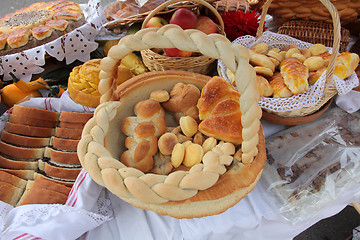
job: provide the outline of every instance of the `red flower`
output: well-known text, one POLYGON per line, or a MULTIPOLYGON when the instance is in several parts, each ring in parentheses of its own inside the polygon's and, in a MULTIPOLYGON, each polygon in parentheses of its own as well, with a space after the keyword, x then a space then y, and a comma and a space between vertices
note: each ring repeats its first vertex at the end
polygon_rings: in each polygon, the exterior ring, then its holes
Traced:
POLYGON ((252 11, 248 11, 244 12, 245 11, 237 10, 239 11, 231 12, 222 12, 221 16, 223 20, 225 28, 224 29, 227 38, 231 41, 232 41, 241 36, 248 35, 250 35, 255 36, 259 25, 260 19, 260 14, 256 10, 252 11))

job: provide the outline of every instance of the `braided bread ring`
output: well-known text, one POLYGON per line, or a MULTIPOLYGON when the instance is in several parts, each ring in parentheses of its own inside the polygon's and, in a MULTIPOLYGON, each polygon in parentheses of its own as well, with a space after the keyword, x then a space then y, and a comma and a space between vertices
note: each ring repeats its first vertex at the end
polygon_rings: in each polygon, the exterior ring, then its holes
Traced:
MULTIPOLYGON (((81 163, 97 183, 106 187, 121 198, 134 198, 145 203, 160 204, 172 200, 182 200, 191 197, 199 190, 207 189, 215 184, 221 174, 205 169, 212 169, 216 166, 207 167, 205 163, 195 165, 188 171, 182 174, 178 173, 163 177, 153 178, 151 174, 144 174, 140 171, 117 164, 118 160, 112 157, 110 152, 103 146, 104 138, 109 130, 109 122, 114 121, 116 111, 122 103, 117 100, 114 92, 116 81, 112 76, 121 59, 132 51, 138 51, 156 47, 177 48, 186 51, 197 51, 205 55, 221 59, 228 68, 235 74, 238 90, 241 94, 240 102, 243 124, 243 135, 244 141, 242 145, 242 162, 251 163, 257 154, 258 134, 260 127, 261 109, 258 105, 259 97, 255 80, 255 72, 249 64, 249 54, 246 48, 239 45, 234 45, 222 35, 216 34, 206 35, 197 30, 183 30, 178 26, 170 24, 159 29, 153 28, 142 29, 134 35, 129 35, 121 39, 118 44, 110 49, 108 56, 102 60, 100 76, 99 90, 102 95, 100 100, 101 104, 96 109, 93 119, 84 126, 83 136, 78 145, 78 153, 81 163), (92 154, 91 163, 92 169, 87 169, 86 155, 92 154), (164 188, 169 189, 175 193, 170 200, 164 188), (121 186, 112 186, 116 181, 121 181, 121 186), (93 161, 94 155, 98 158, 97 164, 93 161), (166 182, 172 182, 172 186, 167 185, 166 182), (177 181, 170 180, 177 176, 177 181), (109 170, 110 167, 118 171, 109 170), (151 178, 151 185, 147 180, 151 178), (101 171, 101 177, 99 177, 99 171, 101 171), (174 187, 180 189, 175 191, 174 187), (99 161, 106 158, 106 161, 99 161), (92 131, 93 127, 97 129, 92 131), (101 139, 101 130, 103 135, 101 139)), ((219 160, 218 164, 220 168, 225 165, 219 160)))

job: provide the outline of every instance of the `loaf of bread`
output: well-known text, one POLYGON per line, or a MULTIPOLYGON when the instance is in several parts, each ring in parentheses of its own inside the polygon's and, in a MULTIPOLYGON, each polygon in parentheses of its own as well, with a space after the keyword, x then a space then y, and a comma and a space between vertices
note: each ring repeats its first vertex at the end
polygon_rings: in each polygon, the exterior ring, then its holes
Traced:
POLYGON ((151 99, 138 102, 133 109, 136 117, 132 116, 124 119, 121 126, 122 131, 127 137, 125 141, 125 145, 127 149, 121 156, 120 161, 129 167, 133 167, 147 173, 153 168, 154 162, 153 157, 158 150, 157 143, 158 137, 165 133, 166 129, 165 115, 165 111, 160 104, 160 103, 151 99))
POLYGON ((1 182, 5 182, 12 185, 16 187, 24 190, 26 186, 26 183, 27 181, 16 176, 7 172, 3 171, 0 170, 0 180, 1 182))
POLYGON ((44 173, 36 172, 33 179, 36 180, 44 180, 49 181, 53 183, 62 185, 67 187, 72 188, 72 185, 73 187, 75 181, 71 180, 57 179, 52 178, 43 174, 44 173))
POLYGON ((35 176, 35 171, 33 170, 14 169, 1 169, 1 171, 4 171, 11 174, 16 176, 25 180, 33 180, 35 176))
POLYGON ((83 129, 83 128, 85 124, 86 123, 78 122, 66 122, 62 121, 61 120, 60 125, 59 127, 61 128, 76 129, 83 129))
POLYGON ((55 129, 55 133, 54 135, 59 138, 70 139, 75 139, 79 140, 81 138, 82 130, 83 129, 78 129, 64 128, 58 127, 55 129))

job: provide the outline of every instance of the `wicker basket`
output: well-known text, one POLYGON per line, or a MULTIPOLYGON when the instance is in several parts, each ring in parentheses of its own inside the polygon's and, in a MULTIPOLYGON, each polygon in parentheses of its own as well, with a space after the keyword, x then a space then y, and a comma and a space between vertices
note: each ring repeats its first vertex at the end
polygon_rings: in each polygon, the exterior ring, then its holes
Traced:
MULTIPOLYGON (((328 0, 320 0, 329 11, 333 19, 333 31, 334 37, 332 47, 332 52, 331 59, 326 72, 326 80, 324 88, 324 92, 322 97, 315 105, 291 111, 283 112, 274 112, 274 114, 285 117, 298 117, 310 115, 318 110, 332 98, 337 94, 337 89, 329 85, 331 85, 335 67, 336 59, 339 52, 340 44, 340 31, 341 27, 338 12, 332 3, 328 0)), ((260 22, 256 36, 258 39, 263 33, 264 26, 265 22, 265 17, 270 6, 273 0, 267 0, 263 6, 261 16, 260 22)))
MULTIPOLYGON (((197 73, 204 74, 208 74, 216 68, 216 64, 215 59, 203 55, 192 57, 170 57, 161 55, 149 49, 141 51, 142 59, 147 68, 151 71, 176 70, 182 70, 197 73)), ((217 18, 219 22, 220 28, 220 33, 224 36, 224 24, 222 19, 218 11, 210 4, 202 0, 192 0, 206 7, 214 13, 217 18)), ((142 29, 149 20, 159 12, 170 4, 178 2, 180 0, 170 0, 161 5, 155 9, 147 16, 142 25, 142 29)))
MULTIPOLYGON (((294 20, 285 23, 279 27, 278 32, 280 34, 284 34, 298 39, 307 42, 315 44, 317 43, 321 43, 328 47, 332 46, 334 38, 334 34, 333 25, 329 23, 301 20, 294 20)), ((350 41, 349 37, 350 35, 349 30, 345 29, 346 28, 341 28, 340 48, 340 52, 344 52, 347 51, 347 47, 350 41)))
MULTIPOLYGON (((285 22, 291 20, 299 19, 303 20, 320 21, 331 23, 332 22, 332 18, 329 12, 323 4, 321 4, 325 1, 301 0, 292 1, 288 0, 276 0, 271 6, 268 11, 269 15, 273 16, 275 22, 281 25, 285 22)), ((342 24, 352 22, 356 20, 360 12, 360 1, 356 0, 329 0, 335 7, 338 11, 339 17, 342 24)), ((265 0, 259 0, 254 6, 259 9, 263 7, 265 0)))
MULTIPOLYGON (((148 11, 146 11, 142 13, 135 14, 130 16, 119 19, 115 19, 104 25, 105 28, 112 31, 116 33, 122 33, 124 29, 126 29, 130 24, 138 22, 142 22, 151 12, 152 10, 148 11)), ((195 2, 183 1, 179 1, 169 5, 157 13, 160 15, 161 14, 167 14, 173 12, 179 8, 183 8, 196 9, 200 4, 195 2)), ((206 0, 206 2, 211 3, 216 0, 206 0)))
POLYGON ((239 11, 237 10, 245 11, 249 10, 249 2, 246 0, 220 0, 212 2, 212 4, 221 15, 222 12, 235 11, 239 11))

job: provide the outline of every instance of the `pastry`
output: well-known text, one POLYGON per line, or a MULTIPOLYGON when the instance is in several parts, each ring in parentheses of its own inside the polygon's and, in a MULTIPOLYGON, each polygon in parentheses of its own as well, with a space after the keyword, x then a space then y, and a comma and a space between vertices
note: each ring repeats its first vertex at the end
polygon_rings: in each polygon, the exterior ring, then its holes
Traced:
POLYGON ((306 66, 301 63, 298 59, 294 58, 288 58, 281 62, 280 67, 280 72, 284 80, 285 85, 289 88, 292 93, 296 95, 303 93, 308 90, 308 70, 306 66))
POLYGON ((241 144, 242 140, 242 130, 240 106, 239 100, 240 96, 238 92, 227 82, 223 79, 219 77, 213 77, 202 90, 202 94, 198 104, 200 119, 202 120, 198 127, 200 132, 210 137, 215 137, 215 138, 236 144, 241 144))
POLYGON ((289 97, 293 95, 289 88, 286 85, 283 78, 279 72, 275 73, 273 77, 269 79, 269 81, 270 85, 273 90, 273 97, 276 98, 285 98, 289 97))
POLYGON ((261 96, 265 97, 269 97, 273 95, 274 91, 274 90, 271 86, 268 80, 265 78, 261 76, 257 75, 256 78, 257 85, 260 95, 261 96))
POLYGON ((55 1, 35 3, 27 7, 6 15, 0 19, 0 32, 7 35, 2 35, 2 39, 6 38, 7 42, 5 43, 3 48, 1 48, 3 41, 0 41, 0 55, 6 55, 20 52, 46 43, 52 41, 68 32, 69 32, 84 24, 85 20, 81 9, 78 3, 65 0, 57 0, 55 1))
POLYGON ((352 74, 355 70, 357 67, 359 63, 359 55, 358 55, 355 53, 346 52, 342 52, 341 54, 337 56, 335 68, 334 73, 334 75, 338 76, 340 79, 344 79, 352 75, 352 74))

